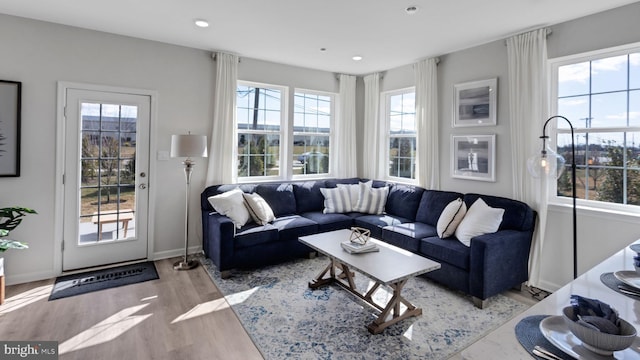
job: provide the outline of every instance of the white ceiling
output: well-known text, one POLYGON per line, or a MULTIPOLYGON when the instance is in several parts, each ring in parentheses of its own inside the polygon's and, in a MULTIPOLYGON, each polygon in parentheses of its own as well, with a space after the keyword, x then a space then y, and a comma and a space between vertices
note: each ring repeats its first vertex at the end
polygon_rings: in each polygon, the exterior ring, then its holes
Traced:
POLYGON ((635 2, 634 0, 405 0, 140 0, 0 0, 0 13, 41 20, 201 49, 224 51, 251 58, 335 72, 362 74, 385 70, 412 63, 422 58, 436 56, 496 40, 525 31, 562 22, 635 2), (207 29, 197 28, 192 21, 199 18, 206 19, 211 23, 207 29), (420 9, 413 15, 405 14, 405 8, 414 5, 420 9), (364 60, 357 62, 350 59, 355 55, 362 55, 364 60))

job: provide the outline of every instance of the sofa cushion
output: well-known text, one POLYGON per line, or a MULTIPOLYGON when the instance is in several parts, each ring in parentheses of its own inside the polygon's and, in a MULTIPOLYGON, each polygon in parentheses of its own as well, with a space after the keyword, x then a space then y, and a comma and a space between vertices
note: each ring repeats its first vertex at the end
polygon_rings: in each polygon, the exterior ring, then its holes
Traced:
POLYGON ((401 184, 397 184, 390 188, 385 207, 385 212, 394 215, 409 219, 414 222, 416 213, 421 201, 424 189, 420 187, 412 186, 401 184))
POLYGON ((308 181, 296 183, 293 183, 293 189, 296 202, 297 213, 300 214, 308 212, 322 211, 324 199, 319 189, 327 187, 324 180, 318 180, 316 181, 308 181))
POLYGON ((453 241, 450 239, 442 239, 436 236, 423 239, 420 242, 419 253, 436 261, 453 265, 457 267, 468 271, 470 268, 470 248, 457 241, 453 241))
POLYGON ((227 192, 209 197, 208 200, 213 208, 219 213, 230 218, 236 227, 240 228, 246 224, 251 218, 246 206, 242 190, 236 188, 227 192))
POLYGON ((495 208, 500 208, 505 209, 502 221, 498 230, 503 230, 507 229, 523 231, 532 230, 535 225, 535 221, 534 210, 525 203, 520 201, 496 196, 483 195, 472 193, 464 194, 464 200, 468 207, 481 197, 488 206, 495 208))
POLYGON ((259 225, 255 223, 250 223, 237 231, 234 240, 234 248, 244 248, 258 245, 279 240, 277 227, 270 224, 263 225, 259 225))
POLYGON ((367 214, 381 214, 384 212, 387 198, 389 191, 389 187, 373 188, 368 183, 360 183, 360 192, 357 207, 353 210, 367 214))
POLYGON ((381 239, 382 229, 383 227, 391 225, 396 225, 410 221, 407 219, 385 214, 379 215, 364 215, 355 217, 354 222, 354 226, 362 227, 371 230, 371 236, 375 238, 381 239))
POLYGON ((382 240, 393 245, 397 246, 415 253, 419 252, 420 240, 426 237, 436 236, 436 229, 430 225, 422 223, 404 223, 400 224, 387 226, 382 229, 382 240))
POLYGON ((215 185, 207 187, 201 194, 201 209, 204 211, 212 211, 214 210, 211 204, 209 203, 208 198, 237 188, 240 188, 243 192, 248 193, 254 192, 256 185, 252 184, 226 184, 222 185, 215 185))
POLYGON ((274 220, 275 220, 275 216, 270 206, 259 194, 255 193, 249 194, 243 194, 244 199, 246 203, 246 207, 251 217, 257 224, 264 225, 274 220))
POLYGON ((296 202, 292 184, 286 183, 288 184, 261 184, 256 187, 255 192, 261 195, 271 207, 275 216, 278 217, 286 215, 292 215, 296 213, 296 202))
POLYGON ((272 224, 278 229, 279 235, 279 239, 282 241, 291 241, 289 240, 297 241, 298 237, 318 233, 318 224, 310 219, 297 215, 290 215, 288 216, 278 217, 272 224))
POLYGON ((434 190, 425 190, 416 213, 415 222, 422 222, 436 227, 438 220, 442 212, 448 204, 458 198, 463 198, 463 194, 455 192, 434 190))
POLYGON ((317 223, 319 232, 325 232, 335 230, 348 228, 352 226, 353 222, 353 217, 350 215, 353 213, 347 214, 333 213, 325 214, 321 212, 308 212, 300 215, 311 220, 317 223))
POLYGON ((460 224, 455 231, 456 238, 464 245, 469 246, 473 237, 490 233, 495 233, 498 229, 502 221, 505 210, 500 208, 493 208, 489 206, 479 197, 471 206, 460 224))
POLYGON ((467 210, 466 205, 462 199, 458 198, 447 205, 441 214, 438 220, 437 227, 436 225, 438 236, 441 238, 446 238, 452 236, 460 223, 463 219, 465 215, 467 210))
POLYGON ((344 213, 353 211, 352 202, 350 191, 347 187, 340 186, 336 188, 321 188, 320 190, 324 198, 324 207, 323 212, 327 214, 332 213, 344 213))

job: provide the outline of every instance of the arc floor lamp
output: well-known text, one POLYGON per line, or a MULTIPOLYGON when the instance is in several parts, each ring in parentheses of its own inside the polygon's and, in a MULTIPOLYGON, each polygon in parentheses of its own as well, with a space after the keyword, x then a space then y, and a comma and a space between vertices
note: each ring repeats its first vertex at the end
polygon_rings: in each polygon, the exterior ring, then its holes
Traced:
POLYGON ((572 158, 571 163, 571 176, 572 188, 573 210, 573 277, 577 279, 577 224, 576 201, 576 169, 575 152, 574 129, 571 122, 565 116, 555 115, 546 120, 543 127, 543 133, 540 137, 542 140, 542 149, 540 153, 532 156, 528 159, 527 164, 528 169, 532 176, 537 178, 546 177, 557 179, 561 176, 565 169, 565 159, 550 148, 548 146, 546 142, 549 137, 546 133, 547 126, 550 121, 554 119, 564 119, 569 125, 571 132, 571 154, 572 158))
POLYGON ((185 199, 185 227, 184 232, 185 250, 184 255, 182 260, 174 263, 174 270, 188 270, 197 267, 198 262, 188 259, 188 234, 189 212, 190 181, 193 168, 196 164, 190 157, 207 157, 207 138, 203 135, 191 135, 190 133, 186 135, 172 135, 170 156, 173 158, 187 158, 183 161, 186 184, 185 199))

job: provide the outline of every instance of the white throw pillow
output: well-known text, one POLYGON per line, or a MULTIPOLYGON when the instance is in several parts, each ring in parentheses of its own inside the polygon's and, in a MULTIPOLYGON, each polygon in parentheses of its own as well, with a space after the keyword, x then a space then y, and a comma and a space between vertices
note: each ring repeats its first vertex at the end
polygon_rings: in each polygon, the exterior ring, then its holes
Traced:
POLYGON ((480 235, 496 232, 501 224, 504 211, 504 209, 490 207, 479 197, 470 207, 455 232, 455 234, 459 241, 463 243, 464 245, 469 246, 472 238, 480 235))
POLYGON ((259 194, 255 193, 247 194, 243 194, 243 195, 246 202, 246 206, 251 216, 255 222, 261 225, 265 225, 275 220, 275 217, 273 211, 267 202, 259 194))
POLYGON ((358 205, 359 198, 360 192, 360 184, 364 184, 370 188, 372 187, 372 180, 369 181, 364 183, 362 181, 358 184, 337 184, 337 188, 343 187, 349 189, 349 193, 351 198, 351 203, 352 209, 356 209, 358 205))
POLYGON ((383 214, 386 203, 389 190, 389 187, 373 188, 364 183, 359 184, 360 189, 358 205, 354 211, 369 214, 383 214))
POLYGON ((215 210, 222 215, 229 217, 237 228, 240 228, 246 224, 250 219, 250 215, 246 207, 243 195, 243 191, 238 188, 214 196, 208 197, 209 202, 215 210))
POLYGON ((437 233, 440 238, 448 238, 454 234, 458 226, 463 219, 467 211, 466 206, 464 202, 460 197, 447 205, 441 214, 438 220, 436 228, 437 228, 437 233))
POLYGON ((345 187, 338 187, 336 188, 320 188, 320 190, 325 199, 324 202, 324 208, 323 213, 344 213, 353 211, 351 200, 350 192, 349 188, 345 187))

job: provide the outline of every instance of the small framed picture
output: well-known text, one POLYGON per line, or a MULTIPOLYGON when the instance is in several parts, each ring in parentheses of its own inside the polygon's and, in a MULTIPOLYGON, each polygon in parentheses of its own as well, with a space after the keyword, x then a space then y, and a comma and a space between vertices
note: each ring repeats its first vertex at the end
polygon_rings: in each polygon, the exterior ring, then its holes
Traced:
POLYGON ((488 181, 495 182, 495 134, 489 135, 452 135, 451 146, 451 159, 452 177, 473 180, 488 181))
POLYGON ((497 95, 497 78, 492 79, 463 83, 454 85, 454 96, 453 127, 490 126, 496 125, 497 95))
POLYGON ((20 132, 21 110, 21 82, 0 80, 0 177, 16 177, 20 176, 20 132))

